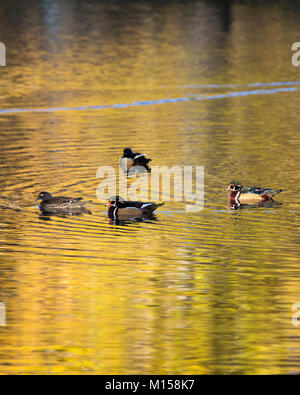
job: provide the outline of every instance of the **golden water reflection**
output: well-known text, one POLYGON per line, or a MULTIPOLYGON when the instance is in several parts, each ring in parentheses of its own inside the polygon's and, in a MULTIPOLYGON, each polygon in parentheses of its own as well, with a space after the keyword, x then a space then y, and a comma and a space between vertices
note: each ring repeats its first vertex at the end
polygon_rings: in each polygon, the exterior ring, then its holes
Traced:
MULTIPOLYGON (((300 328, 291 324, 293 303, 299 301, 299 132, 299 91, 265 95, 94 110, 9 114, 0 114, 1 171, 0 176, 0 301, 6 303, 7 327, 0 327, 0 370, 1 374, 58 373, 163 374, 300 373, 300 328), (106 208, 96 199, 97 169, 100 165, 117 166, 122 149, 127 146, 148 153, 155 165, 205 165, 205 207, 200 213, 185 213, 185 202, 170 202, 157 212, 157 221, 112 226, 107 223, 106 208), (283 188, 284 192, 277 198, 283 205, 228 211, 224 187, 234 177, 248 184, 283 188), (92 199, 92 215, 42 218, 33 201, 41 190, 92 199)), ((50 108, 125 103, 221 93, 249 88, 199 88, 198 85, 291 81, 299 80, 299 70, 290 65, 290 44, 296 40, 298 28, 297 10, 278 1, 268 6, 226 2, 164 2, 163 6, 150 2, 131 2, 124 8, 117 2, 74 2, 42 1, 18 14, 10 5, 0 3, 1 35, 10 51, 9 66, 1 71, 1 108, 50 108)))

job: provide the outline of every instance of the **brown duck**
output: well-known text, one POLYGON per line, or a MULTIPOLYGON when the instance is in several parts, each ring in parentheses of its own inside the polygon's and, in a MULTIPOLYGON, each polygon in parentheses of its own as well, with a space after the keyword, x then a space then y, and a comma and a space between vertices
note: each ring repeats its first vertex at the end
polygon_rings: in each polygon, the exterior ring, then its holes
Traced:
POLYGON ((69 211, 74 211, 82 209, 87 202, 82 201, 82 197, 76 198, 64 197, 62 196, 54 197, 48 192, 41 192, 36 200, 36 201, 41 200, 41 202, 39 205, 40 210, 46 212, 69 211))

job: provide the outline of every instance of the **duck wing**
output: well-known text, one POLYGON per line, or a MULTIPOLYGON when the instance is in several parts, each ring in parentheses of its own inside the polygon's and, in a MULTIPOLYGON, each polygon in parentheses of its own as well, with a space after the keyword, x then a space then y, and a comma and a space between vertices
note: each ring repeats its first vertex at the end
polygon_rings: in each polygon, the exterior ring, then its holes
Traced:
POLYGON ((157 208, 162 206, 163 205, 165 204, 163 203, 144 203, 142 207, 141 208, 144 214, 145 213, 153 213, 157 208))
POLYGON ((119 202, 119 208, 136 208, 141 209, 142 207, 145 203, 137 201, 121 201, 123 202, 119 202))
POLYGON ((137 162, 144 163, 142 162, 147 163, 148 163, 152 160, 147 158, 146 159, 146 154, 136 153, 135 154, 133 159, 135 163, 137 162))
POLYGON ((132 154, 134 155, 133 158, 135 160, 141 157, 145 157, 146 155, 147 154, 137 153, 132 154))
POLYGON ((76 198, 67 197, 61 196, 57 196, 59 197, 54 197, 46 202, 50 203, 48 204, 59 204, 57 205, 64 204, 71 204, 82 200, 82 197, 76 198))
POLYGON ((76 208, 80 208, 84 206, 85 202, 82 202, 82 198, 73 198, 67 197, 60 196, 56 197, 52 197, 52 198, 45 201, 41 202, 40 207, 43 210, 54 210, 58 209, 65 210, 76 208))
POLYGON ((124 201, 119 203, 119 208, 130 208, 139 209, 143 211, 144 212, 152 212, 156 210, 159 207, 165 204, 163 203, 144 202, 134 201, 124 201))
POLYGON ((248 193, 262 196, 262 195, 266 196, 271 197, 283 191, 281 190, 283 189, 274 190, 276 189, 269 188, 251 187, 246 187, 248 188, 243 188, 241 191, 241 193, 248 193))
POLYGON ((261 195, 264 191, 265 190, 264 188, 256 187, 244 187, 241 189, 241 193, 249 193, 261 195))

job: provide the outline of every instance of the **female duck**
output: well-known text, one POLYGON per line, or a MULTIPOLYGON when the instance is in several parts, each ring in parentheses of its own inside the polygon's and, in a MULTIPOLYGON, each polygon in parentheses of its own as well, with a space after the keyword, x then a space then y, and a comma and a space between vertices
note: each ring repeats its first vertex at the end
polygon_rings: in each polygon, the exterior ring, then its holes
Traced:
POLYGON ((51 212, 62 211, 67 211, 78 210, 83 209, 83 208, 86 203, 87 202, 82 201, 82 198, 72 198, 60 196, 56 197, 53 197, 50 193, 46 192, 41 192, 36 200, 36 201, 41 200, 39 207, 41 211, 51 212))

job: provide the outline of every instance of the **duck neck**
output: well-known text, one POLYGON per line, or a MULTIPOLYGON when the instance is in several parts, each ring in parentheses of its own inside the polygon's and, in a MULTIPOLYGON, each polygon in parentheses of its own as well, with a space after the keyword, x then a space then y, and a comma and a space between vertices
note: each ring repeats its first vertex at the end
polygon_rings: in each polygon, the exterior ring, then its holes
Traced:
POLYGON ((239 197, 241 193, 241 191, 240 190, 234 191, 231 190, 229 193, 228 198, 231 204, 237 204, 241 203, 239 201, 239 197))
POLYGON ((108 217, 112 219, 116 219, 117 215, 118 207, 113 205, 110 205, 108 209, 108 217))

